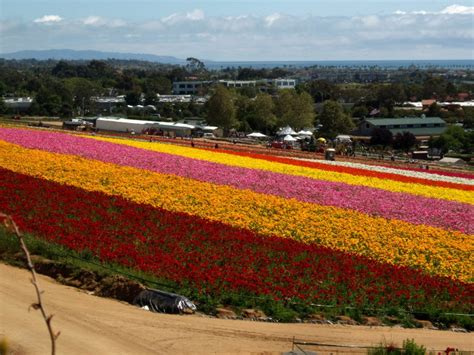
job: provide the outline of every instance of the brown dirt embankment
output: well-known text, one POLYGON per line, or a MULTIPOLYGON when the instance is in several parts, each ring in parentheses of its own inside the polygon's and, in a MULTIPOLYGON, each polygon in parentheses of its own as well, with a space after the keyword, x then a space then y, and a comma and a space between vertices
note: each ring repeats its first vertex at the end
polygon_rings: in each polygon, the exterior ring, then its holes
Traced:
MULTIPOLYGON (((315 342, 357 345, 374 345, 384 340, 401 345, 404 339, 411 338, 430 349, 445 349, 449 346, 461 349, 474 351, 474 339, 471 334, 467 334, 423 329, 404 329, 400 328, 309 324, 281 324, 217 319, 193 315, 180 316, 151 313, 115 300, 92 296, 75 288, 61 285, 50 278, 40 275, 40 287, 45 290, 44 301, 48 311, 54 314, 53 323, 54 329, 62 331, 58 341, 58 354, 191 354, 278 353, 291 350, 291 340, 294 335, 297 339, 315 342)), ((49 339, 44 322, 39 313, 32 310, 28 311, 28 306, 35 300, 29 274, 26 270, 0 264, 0 338, 7 337, 14 352, 18 354, 44 354, 49 352, 49 339)), ((305 347, 305 349, 325 353, 316 348, 305 347)))

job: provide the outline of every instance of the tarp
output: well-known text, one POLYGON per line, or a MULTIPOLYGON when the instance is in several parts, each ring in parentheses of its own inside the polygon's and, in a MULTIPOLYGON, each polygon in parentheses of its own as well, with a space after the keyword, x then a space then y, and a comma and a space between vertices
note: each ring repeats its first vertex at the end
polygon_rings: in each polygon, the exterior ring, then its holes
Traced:
POLYGON ((149 310, 155 312, 177 314, 189 311, 193 312, 196 310, 196 306, 187 298, 183 296, 167 292, 154 289, 145 289, 137 295, 133 301, 133 304, 142 307, 147 306, 149 310))

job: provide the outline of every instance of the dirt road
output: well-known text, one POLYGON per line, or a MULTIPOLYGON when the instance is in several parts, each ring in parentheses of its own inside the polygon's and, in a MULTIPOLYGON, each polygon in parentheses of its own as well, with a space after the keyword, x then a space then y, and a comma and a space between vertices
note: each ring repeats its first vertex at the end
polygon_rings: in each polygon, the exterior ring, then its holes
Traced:
MULTIPOLYGON (((53 324, 55 329, 62 331, 58 341, 58 354, 182 354, 277 353, 291 350, 291 340, 293 336, 305 341, 359 345, 374 345, 384 340, 401 344, 404 339, 411 338, 431 349, 444 349, 449 346, 465 350, 474 350, 474 336, 467 334, 419 329, 409 330, 400 328, 301 324, 279 324, 244 321, 221 320, 197 316, 176 316, 151 313, 114 300, 92 296, 73 288, 64 286, 47 277, 40 276, 41 287, 45 290, 44 300, 49 312, 54 314, 53 324)), ((28 307, 34 300, 34 291, 26 270, 0 264, 0 338, 6 336, 16 354, 47 354, 49 350, 49 339, 44 322, 37 311, 28 311, 28 307)), ((316 348, 306 347, 305 349, 316 351, 316 348)))

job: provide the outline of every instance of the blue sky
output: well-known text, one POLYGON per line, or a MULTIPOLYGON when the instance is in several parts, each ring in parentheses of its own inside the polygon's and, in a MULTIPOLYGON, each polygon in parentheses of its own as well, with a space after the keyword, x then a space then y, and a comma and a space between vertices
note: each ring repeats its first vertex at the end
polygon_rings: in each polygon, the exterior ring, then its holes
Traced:
POLYGON ((122 52, 136 52, 222 60, 276 60, 383 59, 473 59, 474 37, 474 1, 454 0, 357 0, 211 0, 199 1, 177 0, 138 0, 134 1, 112 0, 0 0, 0 53, 29 49, 49 49, 53 48, 92 49, 122 52))

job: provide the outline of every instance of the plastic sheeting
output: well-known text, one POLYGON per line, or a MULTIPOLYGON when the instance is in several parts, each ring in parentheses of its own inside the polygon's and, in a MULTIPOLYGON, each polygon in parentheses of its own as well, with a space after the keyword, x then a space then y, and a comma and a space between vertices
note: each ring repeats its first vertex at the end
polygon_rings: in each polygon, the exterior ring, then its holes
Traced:
POLYGON ((196 311, 196 306, 187 298, 183 296, 175 294, 154 289, 145 289, 137 295, 133 301, 133 304, 142 307, 147 306, 150 311, 155 312, 163 313, 178 314, 191 311, 192 312, 196 311))

